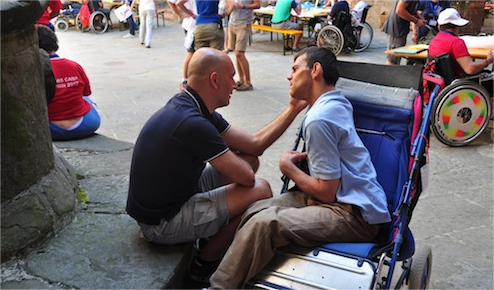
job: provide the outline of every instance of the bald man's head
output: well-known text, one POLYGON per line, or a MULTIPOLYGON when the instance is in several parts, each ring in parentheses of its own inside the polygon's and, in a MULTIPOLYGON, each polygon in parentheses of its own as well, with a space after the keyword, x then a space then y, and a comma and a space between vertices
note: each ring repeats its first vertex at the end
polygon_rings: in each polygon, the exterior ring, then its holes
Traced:
POLYGON ((201 80, 208 77, 211 72, 220 70, 222 66, 224 66, 226 61, 230 61, 229 57, 223 52, 209 47, 205 47, 199 49, 195 51, 189 63, 188 70, 188 80, 193 82, 199 80, 201 80))

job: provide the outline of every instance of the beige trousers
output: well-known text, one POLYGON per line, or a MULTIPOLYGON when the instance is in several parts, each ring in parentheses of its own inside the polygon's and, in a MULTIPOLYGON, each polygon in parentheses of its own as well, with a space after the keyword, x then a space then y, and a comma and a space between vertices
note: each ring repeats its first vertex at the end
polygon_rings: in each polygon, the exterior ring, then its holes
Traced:
POLYGON ((371 241, 378 233, 379 225, 369 225, 363 219, 359 211, 350 205, 341 203, 325 204, 311 198, 303 192, 287 192, 271 199, 261 200, 252 205, 243 216, 233 242, 227 251, 217 270, 210 279, 211 289, 238 289, 244 287, 248 280, 255 276, 273 257, 277 248, 287 245, 292 242, 304 246, 313 246, 328 242, 364 242, 371 241))

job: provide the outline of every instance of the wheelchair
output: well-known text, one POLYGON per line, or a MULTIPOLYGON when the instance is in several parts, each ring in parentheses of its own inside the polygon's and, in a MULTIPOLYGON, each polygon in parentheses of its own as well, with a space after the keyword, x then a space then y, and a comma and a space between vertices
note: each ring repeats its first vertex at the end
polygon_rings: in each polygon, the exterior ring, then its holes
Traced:
MULTIPOLYGON (((434 105, 433 112, 431 118, 432 130, 439 141, 446 145, 454 147, 464 146, 475 140, 488 126, 493 117, 493 87, 494 73, 485 71, 475 75, 469 75, 455 78, 453 72, 453 64, 451 56, 447 53, 430 60, 424 70, 424 88, 429 91, 434 86, 440 86, 440 92, 434 105)), ((491 131, 491 139, 494 135, 491 131)))
POLYGON ((344 50, 348 51, 361 52, 368 48, 372 41, 373 37, 373 29, 369 24, 365 22, 369 8, 370 9, 371 5, 369 5, 364 8, 361 21, 357 26, 352 26, 351 16, 352 15, 342 11, 334 22, 322 28, 317 37, 316 44, 320 47, 325 47, 331 50, 336 56, 344 50))
POLYGON ((67 31, 70 26, 77 26, 76 22, 78 18, 78 14, 80 9, 81 4, 77 3, 73 3, 69 4, 64 4, 64 8, 60 10, 60 14, 57 18, 56 23, 55 21, 55 26, 58 31, 67 31))
POLYGON ((106 32, 111 26, 112 28, 112 23, 110 15, 111 10, 109 9, 100 8, 96 9, 92 4, 92 1, 87 1, 89 2, 85 5, 89 5, 89 8, 92 12, 89 19, 89 26, 84 26, 81 22, 79 15, 77 15, 76 20, 76 29, 82 32, 86 32, 90 30, 97 34, 101 34, 106 32))
MULTIPOLYGON (((433 103, 440 89, 436 87, 430 96, 431 101, 425 107, 420 92, 422 84, 422 66, 389 66, 374 64, 339 61, 340 77, 336 86, 350 101, 354 109, 355 127, 362 141, 369 151, 373 163, 376 169, 378 182, 382 185, 387 197, 388 207, 392 217, 392 222, 382 226, 375 240, 367 243, 334 243, 322 244, 311 248, 293 244, 277 250, 275 256, 261 272, 249 281, 248 286, 255 289, 390 289, 393 283, 395 290, 407 284, 409 289, 428 289, 432 267, 432 250, 427 244, 416 247, 412 232, 408 226, 420 195, 426 184, 421 182, 427 173, 430 119, 433 103), (397 278, 394 274, 401 262, 401 272, 397 278)), ((289 187, 289 181, 285 177, 282 192, 289 187)), ((300 139, 298 136, 293 150, 297 150, 300 139)))

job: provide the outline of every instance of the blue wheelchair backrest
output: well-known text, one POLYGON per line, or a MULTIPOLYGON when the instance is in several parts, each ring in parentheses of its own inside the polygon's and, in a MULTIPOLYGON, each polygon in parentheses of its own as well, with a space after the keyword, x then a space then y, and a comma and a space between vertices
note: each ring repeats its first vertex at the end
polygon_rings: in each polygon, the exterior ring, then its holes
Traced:
MULTIPOLYGON (((386 193, 389 210, 392 214, 399 205, 400 197, 404 186, 409 177, 411 145, 420 124, 422 103, 417 88, 420 88, 421 74, 421 69, 409 70, 403 75, 408 78, 413 75, 414 86, 409 86, 410 80, 403 81, 402 85, 396 86, 398 76, 394 76, 394 80, 383 80, 384 85, 365 81, 355 80, 355 71, 351 72, 353 79, 346 78, 345 72, 349 71, 348 66, 352 67, 356 64, 343 65, 343 75, 337 83, 337 88, 341 90, 343 95, 350 100, 354 108, 354 115, 355 125, 361 139, 368 150, 377 172, 378 181, 386 193)), ((393 230, 394 218, 393 223, 383 226, 375 242, 367 245, 365 256, 368 256, 372 248, 385 246, 392 243, 394 236, 393 230)), ((413 237, 408 229, 401 259, 412 255, 414 251, 413 237)), ((378 70, 382 70, 378 74, 385 70, 384 66, 364 64, 378 70)), ((329 247, 335 247, 341 250, 349 245, 328 244, 329 247)), ((369 77, 374 78, 372 71, 367 71, 369 77)), ((351 254, 360 255, 365 254, 359 251, 351 254)), ((365 78, 365 73, 356 78, 365 78)))

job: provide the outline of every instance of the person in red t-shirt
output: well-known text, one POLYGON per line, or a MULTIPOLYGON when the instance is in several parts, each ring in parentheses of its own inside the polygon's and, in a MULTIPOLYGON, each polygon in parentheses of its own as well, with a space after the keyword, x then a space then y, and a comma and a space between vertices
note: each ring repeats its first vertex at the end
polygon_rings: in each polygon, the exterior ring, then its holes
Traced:
POLYGON ((447 8, 440 13, 438 19, 439 27, 441 31, 433 38, 429 45, 428 52, 430 57, 435 57, 448 52, 453 58, 454 71, 455 77, 465 73, 470 75, 479 73, 492 63, 493 63, 493 54, 492 50, 488 53, 487 58, 483 61, 474 62, 468 51, 464 40, 457 35, 461 26, 465 26, 469 21, 460 17, 460 16, 456 9, 452 8, 447 8))
POLYGON ((64 7, 60 0, 50 0, 44 12, 41 16, 35 23, 38 24, 42 24, 47 26, 52 30, 54 31, 55 29, 53 25, 50 21, 52 19, 56 17, 60 14, 60 10, 64 7))
POLYGON ((53 72, 56 79, 56 87, 55 96, 48 105, 48 115, 51 134, 54 141, 74 140, 90 136, 100 127, 100 117, 94 106, 94 104, 88 97, 91 93, 91 89, 89 80, 84 70, 78 63, 61 57, 56 54, 58 47, 58 41, 55 33, 46 26, 42 25, 36 25, 39 42, 39 47, 47 51, 50 57, 53 72))

